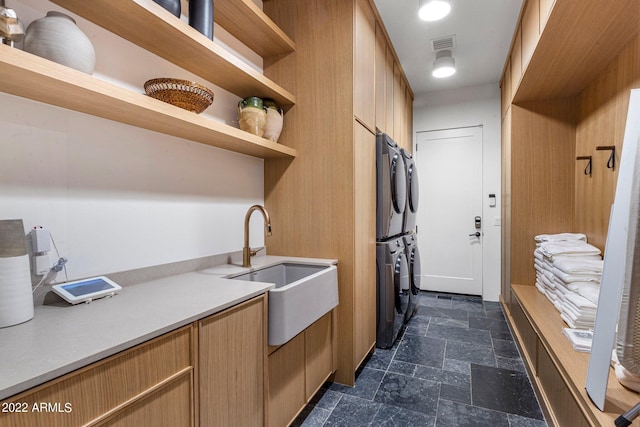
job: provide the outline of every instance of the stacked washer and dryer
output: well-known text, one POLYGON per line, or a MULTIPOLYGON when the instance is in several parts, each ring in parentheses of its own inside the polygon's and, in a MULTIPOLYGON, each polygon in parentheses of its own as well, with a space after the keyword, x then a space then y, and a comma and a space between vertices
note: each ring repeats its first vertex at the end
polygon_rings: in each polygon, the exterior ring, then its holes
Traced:
POLYGON ((420 290, 420 259, 415 230, 416 219, 419 197, 418 176, 416 167, 411 154, 401 148, 386 134, 378 133, 376 139, 377 201, 377 231, 376 256, 377 272, 376 276, 377 294, 377 348, 391 348, 406 324, 417 310, 417 297, 420 290))

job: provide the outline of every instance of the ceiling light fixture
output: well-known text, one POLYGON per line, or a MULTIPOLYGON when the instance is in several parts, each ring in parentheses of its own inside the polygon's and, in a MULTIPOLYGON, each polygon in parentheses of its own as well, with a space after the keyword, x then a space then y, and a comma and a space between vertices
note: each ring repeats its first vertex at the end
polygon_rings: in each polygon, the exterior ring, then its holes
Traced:
POLYGON ((436 53, 436 58, 434 61, 433 67, 432 76, 436 78, 444 78, 452 76, 456 71, 455 65, 455 61, 450 50, 441 50, 436 53))
POLYGON ((436 21, 441 19, 448 15, 451 9, 450 0, 419 0, 419 9, 418 14, 420 18, 425 21, 436 21))

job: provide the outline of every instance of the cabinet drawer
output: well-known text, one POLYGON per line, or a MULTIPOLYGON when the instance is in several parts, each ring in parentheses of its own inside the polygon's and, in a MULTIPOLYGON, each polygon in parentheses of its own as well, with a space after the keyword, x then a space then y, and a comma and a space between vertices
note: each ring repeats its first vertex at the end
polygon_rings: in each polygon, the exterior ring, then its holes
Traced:
POLYGON ((511 307, 511 313, 513 320, 521 339, 520 343, 524 349, 527 357, 530 363, 530 368, 537 374, 538 367, 537 364, 537 357, 538 337, 525 314, 524 313, 518 301, 516 299, 515 302, 511 307))
POLYGON ((191 356, 192 340, 192 327, 188 326, 132 348, 8 399, 6 401, 19 403, 29 410, 25 413, 0 413, 0 426, 24 427, 37 426, 68 426, 83 425, 104 417, 108 413, 119 407, 124 408, 130 404, 145 399, 146 391, 153 388, 162 389, 158 385, 171 377, 187 377, 190 383, 192 360, 191 356), (40 412, 33 409, 44 409, 40 412))

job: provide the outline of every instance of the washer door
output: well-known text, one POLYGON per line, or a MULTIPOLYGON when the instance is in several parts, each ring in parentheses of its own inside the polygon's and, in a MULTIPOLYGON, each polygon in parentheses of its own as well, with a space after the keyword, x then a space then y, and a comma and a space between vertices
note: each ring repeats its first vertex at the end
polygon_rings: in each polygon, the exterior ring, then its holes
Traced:
POLYGON ((415 214, 417 212, 419 203, 419 183, 417 169, 415 163, 411 162, 408 168, 407 174, 408 178, 408 205, 410 212, 415 214))
POLYGON ((403 252, 401 252, 396 259, 394 267, 394 283, 395 303, 395 307, 398 314, 403 314, 407 311, 409 303, 409 293, 405 292, 410 288, 408 264, 403 252))
POLYGON ((392 200, 394 211, 399 214, 403 213, 405 208, 407 195, 406 178, 406 171, 402 157, 399 153, 395 153, 391 159, 390 170, 392 200))

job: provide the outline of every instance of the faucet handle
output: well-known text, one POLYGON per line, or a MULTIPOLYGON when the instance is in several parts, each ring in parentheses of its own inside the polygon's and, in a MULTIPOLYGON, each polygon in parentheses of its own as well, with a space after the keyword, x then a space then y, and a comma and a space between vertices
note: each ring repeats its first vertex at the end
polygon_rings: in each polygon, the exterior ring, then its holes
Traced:
POLYGON ((262 247, 258 247, 254 249, 250 249, 250 256, 256 256, 258 252, 266 248, 263 245, 262 247))

